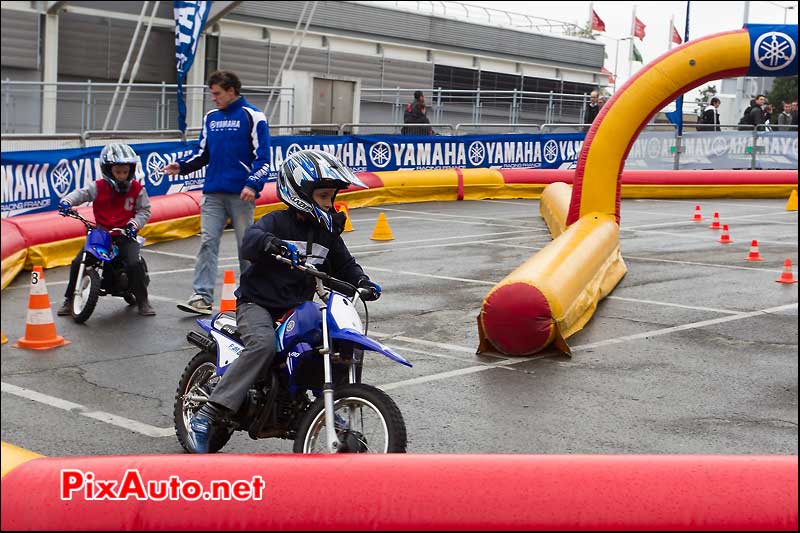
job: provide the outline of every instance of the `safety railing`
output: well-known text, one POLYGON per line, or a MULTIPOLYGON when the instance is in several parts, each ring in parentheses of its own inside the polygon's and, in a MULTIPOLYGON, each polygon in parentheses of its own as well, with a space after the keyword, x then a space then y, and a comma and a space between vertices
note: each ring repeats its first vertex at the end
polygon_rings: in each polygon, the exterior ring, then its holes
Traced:
POLYGON ((461 135, 490 132, 497 133, 497 130, 504 130, 499 133, 538 133, 542 131, 542 125, 536 124, 518 124, 482 123, 460 123, 455 125, 454 130, 454 135, 461 135))
POLYGON ((438 134, 443 135, 452 134, 454 126, 451 124, 435 123, 425 124, 405 124, 401 122, 390 122, 386 123, 344 123, 339 126, 339 135, 362 134, 403 134, 403 128, 407 128, 410 135, 424 135, 424 133, 419 133, 428 128, 432 129, 434 135, 438 134))
MULTIPOLYGON (((3 133, 42 132, 41 108, 43 99, 55 99, 58 116, 55 125, 58 130, 76 130, 80 132, 103 129, 105 124, 108 129, 166 130, 177 125, 177 85, 164 83, 99 83, 88 80, 84 82, 65 82, 15 81, 3 79, 1 96, 3 133), (120 115, 119 105, 108 112, 117 88, 130 90, 124 112, 120 115), (119 120, 118 128, 113 126, 119 120)), ((290 117, 294 115, 294 89, 289 87, 257 86, 243 86, 241 92, 251 103, 261 108, 273 93, 279 97, 272 99, 273 104, 286 110, 277 116, 290 117)), ((184 85, 184 98, 186 102, 201 102, 203 112, 210 110, 214 105, 207 96, 208 88, 203 85, 184 85)))

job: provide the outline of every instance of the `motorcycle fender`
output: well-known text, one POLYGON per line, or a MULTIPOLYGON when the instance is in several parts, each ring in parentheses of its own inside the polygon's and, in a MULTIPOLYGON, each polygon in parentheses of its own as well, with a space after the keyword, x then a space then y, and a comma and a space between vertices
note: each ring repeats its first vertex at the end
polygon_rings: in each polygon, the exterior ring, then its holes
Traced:
POLYGON ((404 357, 387 347, 381 343, 352 330, 343 329, 331 333, 332 339, 352 342, 356 345, 366 350, 377 352, 382 354, 394 361, 409 367, 414 367, 404 357))
POLYGON ((240 356, 241 352, 244 348, 243 345, 236 342, 216 331, 212 330, 210 333, 216 342, 218 347, 217 360, 217 375, 223 375, 230 364, 240 356))

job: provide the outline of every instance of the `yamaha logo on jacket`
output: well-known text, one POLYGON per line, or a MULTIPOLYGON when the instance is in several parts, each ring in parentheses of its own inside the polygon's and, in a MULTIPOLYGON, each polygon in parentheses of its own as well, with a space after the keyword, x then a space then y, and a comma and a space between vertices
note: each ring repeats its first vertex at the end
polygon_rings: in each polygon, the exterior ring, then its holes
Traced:
POLYGON ((215 109, 208 112, 205 116, 198 146, 192 156, 184 161, 180 161, 180 174, 189 174, 207 165, 203 193, 218 193, 239 194, 245 186, 252 188, 258 195, 267 179, 269 168, 269 128, 265 115, 247 102, 243 95, 222 110, 215 109))

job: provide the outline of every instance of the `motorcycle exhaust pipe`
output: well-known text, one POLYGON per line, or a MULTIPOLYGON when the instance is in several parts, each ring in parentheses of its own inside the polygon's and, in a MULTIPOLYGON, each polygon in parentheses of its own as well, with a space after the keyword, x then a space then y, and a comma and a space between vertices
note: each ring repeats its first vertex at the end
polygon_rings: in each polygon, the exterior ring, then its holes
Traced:
POLYGON ((194 331, 190 331, 187 335, 187 341, 201 349, 210 353, 215 354, 216 352, 216 341, 206 336, 200 334, 194 331))

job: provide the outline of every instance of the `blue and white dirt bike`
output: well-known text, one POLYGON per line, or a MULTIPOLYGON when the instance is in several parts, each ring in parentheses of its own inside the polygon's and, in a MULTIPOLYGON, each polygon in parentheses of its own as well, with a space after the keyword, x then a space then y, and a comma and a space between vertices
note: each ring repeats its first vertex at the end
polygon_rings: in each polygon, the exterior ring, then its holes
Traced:
MULTIPOLYGON (((72 316, 76 323, 83 323, 91 316, 100 296, 109 295, 121 297, 130 305, 135 305, 137 301, 129 282, 125 262, 118 254, 118 250, 111 237, 112 233, 122 234, 129 238, 125 228, 113 228, 107 231, 90 222, 71 209, 67 212, 67 216, 78 219, 86 226, 87 236, 77 277, 75 290, 72 300, 72 316)), ((139 260, 143 263, 145 276, 145 286, 150 285, 146 262, 140 255, 139 260)), ((136 235, 137 242, 142 245, 146 239, 136 235)))
MULTIPOLYGON (((294 267, 316 278, 316 291, 322 303, 308 301, 293 309, 276 322, 276 361, 249 391, 241 408, 212 433, 209 445, 210 452, 217 452, 227 443, 234 431, 247 431, 251 439, 274 438, 294 440, 294 453, 405 453, 407 440, 405 424, 400 410, 387 394, 376 387, 361 383, 364 350, 377 352, 396 362, 412 367, 407 360, 386 346, 368 337, 354 305, 364 291, 317 270, 313 265, 307 263, 294 267)), ((205 333, 189 332, 186 339, 201 350, 183 370, 176 393, 174 409, 174 421, 178 440, 185 450, 193 452, 187 440, 191 417, 208 399, 215 385, 243 348, 233 313, 219 313, 210 318, 196 320, 205 333)), ((277 260, 291 264, 289 260, 275 254, 277 260)))

